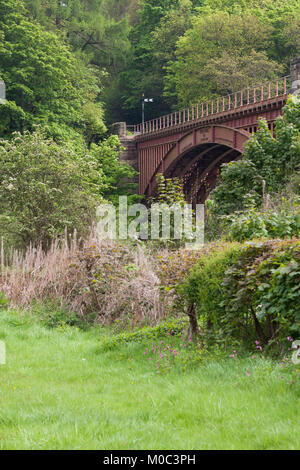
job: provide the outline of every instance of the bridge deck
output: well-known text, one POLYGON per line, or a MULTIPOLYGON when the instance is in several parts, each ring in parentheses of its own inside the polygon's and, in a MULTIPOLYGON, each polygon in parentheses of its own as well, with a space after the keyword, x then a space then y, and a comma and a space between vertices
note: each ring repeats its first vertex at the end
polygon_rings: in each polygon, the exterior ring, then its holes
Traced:
MULTIPOLYGON (((235 93, 176 112, 163 116, 154 119, 134 126, 134 134, 137 140, 143 140, 147 136, 153 139, 154 136, 163 134, 190 128, 203 124, 203 125, 229 121, 236 118, 239 114, 242 117, 253 112, 256 116, 259 110, 272 110, 273 105, 278 105, 282 107, 282 103, 278 102, 286 100, 288 91, 290 84, 290 77, 286 76, 272 82, 251 88, 248 88, 235 93)), ((253 123, 248 120, 248 122, 241 122, 240 126, 234 125, 235 128, 242 128, 253 123)))

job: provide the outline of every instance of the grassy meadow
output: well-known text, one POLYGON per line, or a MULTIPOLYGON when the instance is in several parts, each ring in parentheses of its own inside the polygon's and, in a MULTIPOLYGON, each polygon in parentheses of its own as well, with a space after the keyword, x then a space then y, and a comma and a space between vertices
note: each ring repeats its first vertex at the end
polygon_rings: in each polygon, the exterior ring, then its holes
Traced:
POLYGON ((103 350, 100 346, 107 332, 102 328, 92 328, 85 332, 75 327, 63 326, 50 329, 28 315, 2 310, 0 314, 0 339, 6 343, 7 357, 6 365, 0 365, 0 449, 62 449, 143 450, 266 449, 299 449, 300 423, 300 389, 295 366, 284 365, 258 355, 230 358, 226 355, 206 358, 192 367, 178 367, 175 362, 170 371, 159 372, 146 350, 152 345, 132 343, 120 345, 110 350, 103 350))

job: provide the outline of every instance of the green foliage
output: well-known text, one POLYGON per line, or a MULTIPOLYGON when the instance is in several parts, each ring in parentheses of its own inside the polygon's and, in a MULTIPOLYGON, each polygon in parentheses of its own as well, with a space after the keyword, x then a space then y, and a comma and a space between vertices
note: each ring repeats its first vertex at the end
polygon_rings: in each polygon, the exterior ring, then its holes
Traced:
POLYGON ((120 154, 124 149, 121 145, 117 136, 112 135, 102 142, 97 145, 92 144, 88 152, 94 157, 97 162, 97 169, 103 173, 103 186, 100 191, 104 198, 118 205, 119 196, 127 195, 129 199, 129 203, 135 202, 138 197, 136 194, 131 194, 137 192, 137 183, 132 182, 137 175, 137 172, 130 166, 120 160, 120 154))
POLYGON ((297 97, 293 96, 288 99, 283 111, 283 116, 278 118, 275 123, 275 138, 273 138, 265 120, 260 120, 258 130, 250 139, 246 146, 244 154, 245 158, 253 162, 259 173, 266 182, 266 190, 269 192, 277 192, 281 185, 287 183, 292 175, 300 166, 300 122, 299 118, 300 112, 300 101, 297 97))
POLYGON ((261 302, 259 310, 258 318, 267 318, 271 316, 275 318, 280 324, 280 326, 289 328, 295 334, 299 335, 300 331, 300 309, 299 311, 300 297, 299 285, 300 279, 300 267, 299 246, 295 248, 292 247, 287 253, 281 253, 262 264, 260 270, 262 278, 270 282, 261 283, 259 287, 260 293, 259 297, 261 302))
POLYGON ((226 291, 223 303, 226 313, 226 322, 230 322, 231 328, 238 327, 243 327, 246 333, 251 334, 251 330, 247 324, 252 316, 254 324, 254 332, 259 340, 264 343, 284 338, 287 334, 300 332, 299 297, 299 242, 269 242, 250 246, 245 248, 238 262, 227 271, 223 284, 226 291))
POLYGON ((13 243, 18 247, 25 247, 30 243, 41 243, 46 247, 55 236, 63 234, 66 228, 70 231, 77 230, 80 234, 84 234, 95 217, 95 208, 101 199, 102 173, 96 170, 96 160, 88 155, 76 155, 73 151, 46 138, 40 129, 31 134, 27 131, 22 135, 16 132, 11 141, 0 141, 0 180, 1 234, 8 242, 13 243))
POLYGON ((184 320, 174 320, 172 321, 164 322, 160 323, 154 327, 145 327, 132 332, 125 332, 117 335, 113 335, 106 338, 102 341, 101 346, 101 350, 110 350, 118 348, 124 344, 135 343, 142 343, 149 342, 150 339, 154 341, 158 339, 163 338, 170 336, 176 336, 181 335, 187 324, 184 320))
POLYGON ((216 188, 212 191, 210 199, 207 202, 207 207, 214 216, 223 215, 227 215, 240 210, 258 206, 261 201, 261 196, 263 188, 263 178, 259 173, 254 163, 246 158, 244 158, 235 162, 231 162, 222 166, 221 175, 216 188))
POLYGON ((113 109, 113 116, 117 120, 117 104, 121 104, 122 119, 132 122, 140 121, 140 100, 142 92, 154 99, 154 103, 146 109, 146 120, 170 112, 170 108, 174 109, 238 90, 249 85, 254 85, 288 72, 289 60, 300 50, 297 37, 300 7, 298 0, 233 1, 221 0, 215 2, 210 0, 178 0, 174 1, 164 0, 157 1, 143 0, 139 4, 133 26, 129 34, 130 48, 128 52, 127 62, 119 77, 107 91, 109 107, 113 109))
POLYGON ((177 96, 178 106, 185 106, 198 103, 204 100, 234 92, 253 84, 278 76, 282 71, 282 67, 268 56, 266 52, 271 41, 272 28, 253 13, 247 12, 231 14, 225 11, 210 11, 194 17, 191 28, 177 41, 176 61, 168 65, 165 90, 165 96, 174 96, 174 89, 177 96), (198 86, 203 82, 206 86, 198 86))
POLYGON ((226 217, 229 238, 236 241, 242 241, 263 238, 285 238, 300 237, 300 212, 287 214, 288 213, 271 210, 264 212, 259 212, 254 209, 251 209, 244 213, 236 213, 226 217))
POLYGON ((162 174, 158 174, 156 178, 157 186, 156 197, 150 198, 151 210, 149 224, 149 231, 151 228, 152 221, 155 217, 158 219, 159 227, 158 233, 156 234, 159 239, 158 243, 155 241, 151 242, 153 246, 165 246, 171 248, 172 246, 177 248, 186 241, 186 237, 191 236, 192 238, 192 234, 182 233, 182 221, 185 205, 185 200, 182 183, 179 178, 165 178, 162 174))
POLYGON ((0 309, 6 308, 8 307, 8 303, 9 303, 7 299, 3 293, 4 292, 0 291, 0 309))
POLYGON ((208 322, 208 332, 212 335, 213 341, 220 340, 224 341, 235 338, 249 346, 256 340, 259 344, 271 346, 280 344, 279 341, 286 340, 287 334, 294 334, 299 335, 300 331, 299 289, 300 263, 299 241, 271 241, 267 242, 247 243, 243 245, 230 245, 222 252, 212 253, 210 257, 201 261, 192 271, 182 290, 183 294, 188 302, 195 304, 199 318, 208 322))
POLYGON ((57 32, 69 42, 78 55, 88 58, 93 64, 97 64, 101 69, 105 67, 111 76, 113 73, 115 76, 123 65, 129 45, 128 37, 129 29, 129 19, 126 14, 130 5, 130 0, 68 0, 68 2, 62 3, 55 0, 24 0, 34 18, 49 30, 57 32))
POLYGON ((91 132, 95 132, 96 138, 103 135, 105 129, 101 119, 101 105, 94 103, 100 91, 99 79, 92 67, 85 66, 83 61, 73 55, 67 45, 53 32, 48 32, 41 26, 29 18, 23 4, 20 0, 0 0, 1 13, 0 24, 0 73, 6 83, 8 100, 13 103, 0 111, 7 116, 0 124, 5 127, 2 135, 7 135, 16 130, 33 129, 34 124, 41 124, 47 128, 48 132, 58 140, 80 140, 79 132, 88 130, 87 140, 91 140, 91 132), (98 122, 95 122, 95 107, 98 113, 98 122))
POLYGON ((10 135, 10 131, 19 126, 16 126, 16 123, 25 122, 25 114, 24 110, 13 101, 6 100, 5 103, 0 104, 0 135, 5 136, 6 134, 10 135))
POLYGON ((170 206, 174 204, 184 204, 185 201, 182 184, 179 178, 166 178, 160 173, 157 177, 157 195, 155 198, 155 202, 162 204, 166 204, 170 206))
POLYGON ((289 59, 300 51, 298 38, 300 5, 298 0, 233 0, 83 0, 69 0, 63 3, 52 0, 23 0, 35 21, 67 43, 76 56, 76 60, 93 67, 104 88, 100 97, 106 104, 106 119, 111 123, 123 120, 134 124, 140 121, 140 101, 142 93, 154 99, 154 103, 146 107, 146 119, 169 113, 171 109, 237 90, 245 86, 254 84, 283 73, 288 73, 289 59))
MULTIPOLYGON (((51 301, 48 300, 44 302, 32 302, 30 309, 30 315, 37 320, 39 324, 51 329, 56 328, 62 329, 70 326, 79 328, 83 330, 87 330, 87 323, 82 321, 82 319, 74 312, 70 312, 63 308, 59 302, 51 301)), ((92 324, 92 318, 91 321, 92 324)))
POLYGON ((219 325, 219 318, 223 315, 223 310, 221 303, 223 299, 222 282, 225 276, 227 270, 239 257, 241 249, 240 245, 236 244, 232 244, 221 250, 214 250, 207 256, 201 258, 199 262, 192 270, 186 281, 180 289, 180 291, 186 299, 189 305, 195 304, 199 319, 204 319, 205 323, 219 325))

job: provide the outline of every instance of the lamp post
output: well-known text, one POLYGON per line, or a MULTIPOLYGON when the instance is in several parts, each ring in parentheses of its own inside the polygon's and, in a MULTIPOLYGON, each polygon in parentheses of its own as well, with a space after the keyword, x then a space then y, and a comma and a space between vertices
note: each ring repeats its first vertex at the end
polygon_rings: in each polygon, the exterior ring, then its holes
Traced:
POLYGON ((152 103, 155 101, 151 98, 144 98, 144 94, 142 94, 142 101, 141 99, 142 105, 142 125, 144 128, 145 116, 145 103, 152 103))

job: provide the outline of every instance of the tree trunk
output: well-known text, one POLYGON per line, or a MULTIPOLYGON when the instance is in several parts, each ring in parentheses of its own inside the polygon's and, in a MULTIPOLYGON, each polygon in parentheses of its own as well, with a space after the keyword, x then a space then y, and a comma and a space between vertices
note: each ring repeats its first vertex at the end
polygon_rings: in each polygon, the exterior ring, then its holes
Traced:
POLYGON ((258 320, 254 311, 252 307, 251 310, 251 314, 254 321, 255 329, 257 335, 260 340, 263 344, 266 344, 267 342, 266 337, 263 330, 261 325, 258 320))
POLYGON ((188 309, 188 311, 187 313, 189 317, 190 327, 193 341, 196 342, 198 341, 200 334, 200 332, 197 317, 195 307, 193 303, 188 309))

